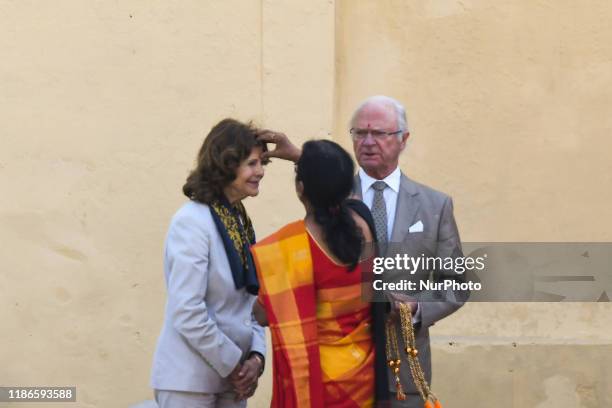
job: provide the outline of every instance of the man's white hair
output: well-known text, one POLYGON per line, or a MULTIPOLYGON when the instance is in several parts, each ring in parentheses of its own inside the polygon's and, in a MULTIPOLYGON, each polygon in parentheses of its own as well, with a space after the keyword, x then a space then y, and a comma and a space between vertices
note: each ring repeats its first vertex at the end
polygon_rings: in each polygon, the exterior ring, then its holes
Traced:
POLYGON ((393 107, 396 113, 398 131, 399 129, 403 132, 397 136, 401 139, 402 138, 402 134, 409 131, 405 108, 400 102, 395 99, 388 96, 382 95, 375 95, 377 96, 372 96, 363 101, 359 106, 354 112, 350 122, 350 127, 353 127, 356 117, 361 110, 367 106, 372 104, 381 105, 389 105, 393 107))

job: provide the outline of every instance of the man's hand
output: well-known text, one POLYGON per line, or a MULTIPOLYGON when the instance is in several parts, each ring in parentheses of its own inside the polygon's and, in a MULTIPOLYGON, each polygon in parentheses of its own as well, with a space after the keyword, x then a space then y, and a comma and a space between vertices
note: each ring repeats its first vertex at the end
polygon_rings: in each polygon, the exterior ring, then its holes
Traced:
POLYGON ((409 305, 413 316, 416 313, 418 304, 415 299, 407 295, 399 293, 390 292, 386 293, 389 300, 391 308, 390 311, 389 316, 392 320, 396 321, 400 321, 399 314, 400 304, 404 303, 409 305))
POLYGON ((230 375, 229 379, 237 395, 235 400, 243 400, 253 395, 257 387, 259 374, 261 373, 262 368, 262 364, 260 359, 254 356, 246 360, 242 365, 238 365, 230 375))
POLYGON ((298 161, 302 151, 290 141, 284 133, 282 133, 264 129, 258 132, 257 136, 257 140, 276 145, 275 146, 274 150, 262 153, 263 159, 278 158, 294 162, 298 161))

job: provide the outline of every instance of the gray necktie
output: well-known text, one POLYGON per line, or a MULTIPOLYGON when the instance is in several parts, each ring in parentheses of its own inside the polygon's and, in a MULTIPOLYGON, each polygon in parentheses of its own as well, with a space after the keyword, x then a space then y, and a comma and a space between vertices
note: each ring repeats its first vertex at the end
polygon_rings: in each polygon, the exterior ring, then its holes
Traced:
POLYGON ((384 181, 377 181, 371 185, 375 192, 372 207, 372 213, 374 220, 376 231, 377 241, 382 244, 387 242, 387 220, 386 205, 383 192, 387 185, 384 181))

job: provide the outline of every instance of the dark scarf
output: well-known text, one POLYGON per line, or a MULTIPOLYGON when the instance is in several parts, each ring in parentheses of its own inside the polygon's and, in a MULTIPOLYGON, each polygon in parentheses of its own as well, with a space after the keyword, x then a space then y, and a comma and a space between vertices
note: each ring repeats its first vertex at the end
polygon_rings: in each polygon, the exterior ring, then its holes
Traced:
POLYGON ((235 286, 237 290, 245 288, 247 292, 257 296, 259 285, 253 260, 249 249, 250 245, 255 244, 255 235, 253 227, 244 207, 240 202, 232 206, 226 199, 212 201, 210 205, 212 217, 221 236, 230 266, 235 286))

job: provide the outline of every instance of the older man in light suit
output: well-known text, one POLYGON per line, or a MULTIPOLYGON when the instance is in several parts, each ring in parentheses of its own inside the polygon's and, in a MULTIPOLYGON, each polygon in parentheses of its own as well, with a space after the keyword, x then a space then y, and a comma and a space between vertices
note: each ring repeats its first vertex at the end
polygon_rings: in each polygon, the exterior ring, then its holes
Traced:
MULTIPOLYGON (((388 243, 389 250, 414 247, 415 243, 428 249, 429 255, 442 258, 462 256, 460 239, 453 213, 453 204, 449 196, 411 180, 403 174, 398 165, 400 153, 404 150, 409 134, 404 106, 397 101, 387 96, 375 96, 367 99, 359 106, 352 117, 350 133, 352 137, 354 150, 360 168, 355 178, 354 193, 364 201, 371 210, 375 221, 378 243, 388 243)), ((429 327, 439 320, 456 311, 463 303, 466 294, 445 293, 442 301, 419 301, 408 299, 412 306, 416 343, 419 352, 418 356, 428 382, 431 382, 431 358, 429 336, 429 327)), ((422 407, 423 402, 418 394, 406 362, 405 347, 402 340, 400 347, 402 351, 401 381, 408 398, 403 401, 396 400, 393 376, 389 371, 391 399, 393 407, 422 407)), ((462 280, 458 275, 453 278, 462 280)))

